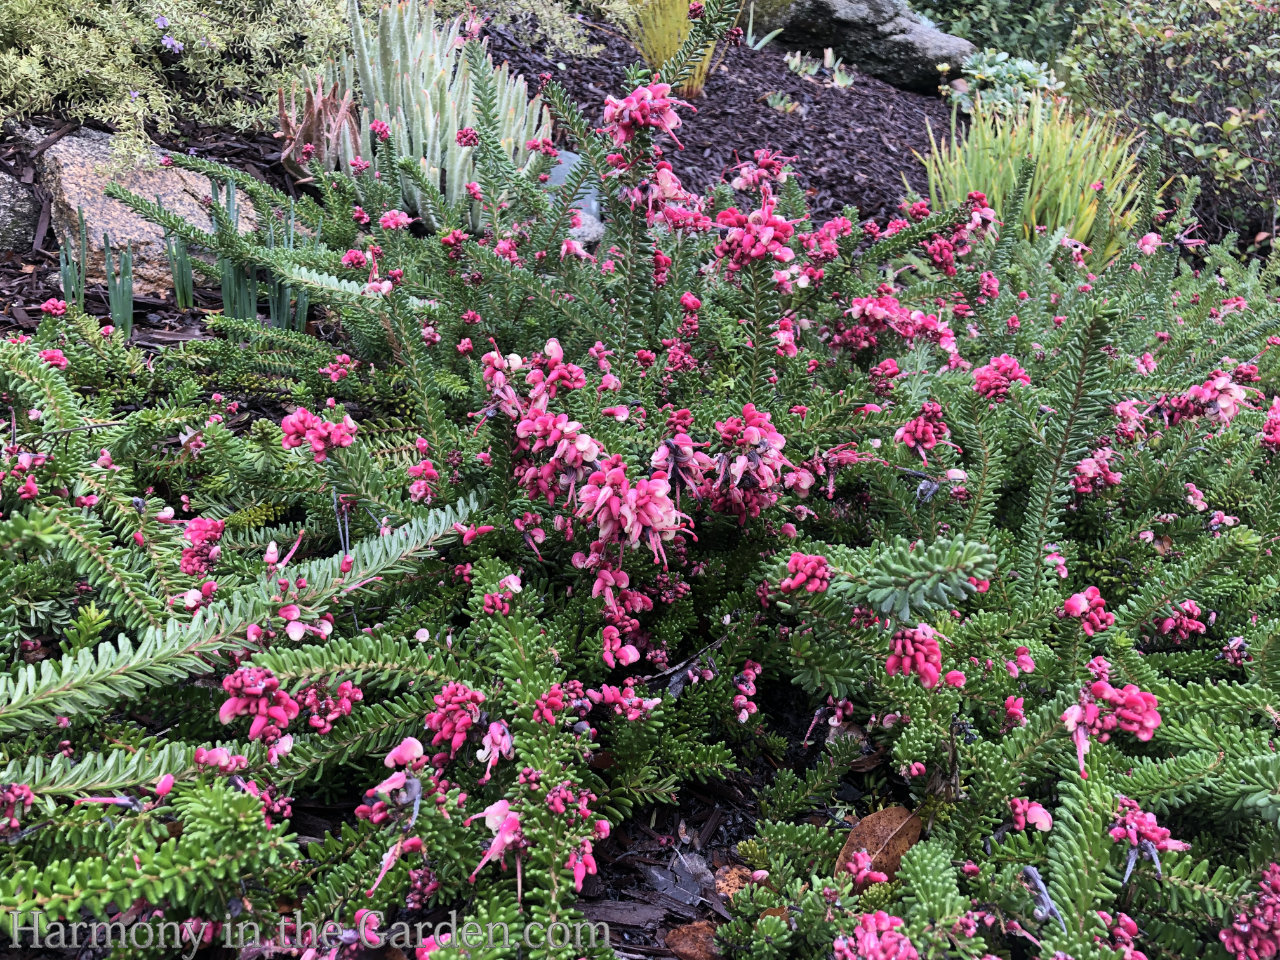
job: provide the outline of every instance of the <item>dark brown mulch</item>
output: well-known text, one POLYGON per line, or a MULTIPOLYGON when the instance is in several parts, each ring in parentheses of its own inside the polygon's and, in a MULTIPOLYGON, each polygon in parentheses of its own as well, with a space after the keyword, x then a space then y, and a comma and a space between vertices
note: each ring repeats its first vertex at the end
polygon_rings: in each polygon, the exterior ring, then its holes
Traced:
MULTIPOLYGON (((692 103, 698 112, 680 111, 685 122, 678 132, 685 149, 669 151, 668 158, 687 187, 703 190, 719 182, 726 170, 764 147, 797 158, 795 164, 815 217, 830 217, 848 203, 857 206, 863 218, 882 218, 895 210, 908 185, 923 194, 928 184, 914 152, 929 153, 928 122, 939 137, 949 130, 950 110, 941 99, 901 90, 860 73, 849 88, 840 89, 798 76, 787 67, 784 48, 775 43, 762 51, 732 47, 709 79, 703 94, 692 103), (768 105, 764 98, 774 92, 786 93, 801 108, 787 115, 768 105)), ((491 28, 490 45, 496 60, 507 60, 533 83, 540 74, 551 73, 593 122, 600 122, 605 95, 624 95, 626 67, 640 58, 630 41, 605 28, 592 24, 591 39, 604 47, 594 57, 570 57, 524 49, 511 28, 491 28)))

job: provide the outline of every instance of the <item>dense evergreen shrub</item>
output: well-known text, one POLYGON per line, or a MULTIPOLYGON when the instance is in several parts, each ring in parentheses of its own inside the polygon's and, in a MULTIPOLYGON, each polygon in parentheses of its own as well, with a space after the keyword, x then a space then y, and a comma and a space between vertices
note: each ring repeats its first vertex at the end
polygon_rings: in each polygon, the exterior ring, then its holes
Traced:
MULTIPOLYGON (((325 176, 322 201, 293 205, 244 174, 186 157, 172 160, 246 193, 266 218, 295 216, 315 243, 288 249, 236 231, 220 206, 207 235, 138 196, 114 195, 242 270, 307 293, 343 331, 339 344, 245 320, 210 319, 217 337, 148 355, 58 300, 35 335, 0 341, 0 387, 12 409, 0 522, 11 666, 0 682, 4 857, 0 909, 27 925, 86 915, 222 941, 249 919, 280 941, 305 935, 292 923, 337 920, 337 942, 308 941, 311 957, 352 957, 362 936, 425 957, 463 957, 458 942, 409 944, 401 924, 455 908, 462 922, 510 924, 513 945, 473 945, 466 957, 605 956, 603 947, 519 947, 523 924, 575 920, 577 896, 613 826, 679 796, 686 782, 775 765, 752 837, 737 848, 751 872, 718 936, 727 955, 765 958, 1265 956, 1276 949, 1277 873, 1280 596, 1276 272, 1186 245, 1187 218, 1145 205, 1116 258, 1084 251, 1058 230, 1026 238, 998 222, 1018 223, 1030 168, 999 217, 978 192, 943 211, 918 201, 889 224, 806 220, 802 174, 762 149, 710 197, 688 194, 655 151, 679 137, 686 108, 639 69, 597 133, 554 82, 544 92, 583 160, 561 188, 542 182, 555 150, 521 171, 496 139, 495 89, 480 79, 474 135, 483 231, 421 178, 439 230, 430 234, 401 210, 393 172, 419 169, 383 144, 370 170, 325 176), (298 836, 290 803, 303 795, 356 809, 325 837, 298 836), (600 188, 609 229, 593 252, 568 235, 587 182, 600 188)), ((667 81, 732 22, 712 0, 667 81)))
POLYGON ((1234 228, 1275 233, 1280 186, 1280 16, 1274 4, 1248 0, 1102 0, 1085 11, 1069 59, 1076 67, 1075 86, 1083 100, 1099 111, 1113 111, 1133 130, 1145 131, 1166 150, 1171 170, 1202 178, 1198 216, 1215 235, 1234 228))
POLYGON ((979 48, 992 48, 1034 61, 1054 61, 1068 46, 1079 15, 1087 7, 1083 0, 917 0, 912 6, 948 31, 967 38, 979 48))

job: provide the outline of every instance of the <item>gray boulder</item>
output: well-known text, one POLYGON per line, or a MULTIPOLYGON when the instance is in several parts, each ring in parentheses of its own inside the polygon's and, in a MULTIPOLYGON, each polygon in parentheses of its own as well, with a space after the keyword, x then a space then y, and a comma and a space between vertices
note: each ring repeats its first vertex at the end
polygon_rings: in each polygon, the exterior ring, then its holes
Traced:
POLYGON ((41 207, 32 190, 7 174, 0 173, 0 251, 11 251, 23 253, 32 247, 41 207))
MULTIPOLYGON (((84 211, 87 228, 87 284, 105 283, 104 232, 109 234, 115 257, 127 246, 132 252, 134 292, 141 295, 162 294, 173 286, 161 227, 137 215, 121 203, 105 196, 107 183, 117 182, 138 195, 157 201, 201 230, 211 230, 211 220, 202 199, 210 193, 209 179, 189 171, 160 165, 162 151, 152 150, 152 164, 120 170, 113 165, 111 135, 84 128, 59 140, 43 153, 36 164, 37 181, 51 196, 51 224, 60 242, 78 250, 79 212, 84 211)), ((238 199, 240 232, 253 229, 253 207, 243 194, 238 199)), ((45 137, 41 130, 27 129, 19 134, 33 143, 45 137)))
POLYGON ((943 32, 922 20, 901 0, 796 0, 779 43, 789 49, 801 49, 816 53, 828 47, 849 66, 899 87, 924 93, 935 93, 948 76, 939 68, 946 64, 953 72, 976 49, 969 41, 943 32))

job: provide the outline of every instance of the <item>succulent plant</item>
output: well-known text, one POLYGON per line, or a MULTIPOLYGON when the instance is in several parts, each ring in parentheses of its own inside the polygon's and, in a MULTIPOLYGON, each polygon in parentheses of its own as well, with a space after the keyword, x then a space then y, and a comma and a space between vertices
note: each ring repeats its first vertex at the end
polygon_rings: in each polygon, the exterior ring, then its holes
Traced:
MULTIPOLYGON (((450 205, 465 198, 464 184, 476 179, 471 148, 457 144, 458 131, 476 124, 469 65, 462 51, 472 23, 438 19, 430 2, 421 10, 417 4, 400 2, 381 7, 375 30, 366 30, 357 0, 348 0, 353 52, 331 68, 331 77, 345 94, 359 90, 361 105, 358 141, 342 145, 344 163, 359 156, 370 159, 376 155, 369 124, 378 119, 390 126, 394 155, 420 158, 422 169, 438 185, 450 205)), ((484 61, 494 73, 502 144, 518 167, 524 165, 531 156, 524 143, 550 135, 550 116, 538 95, 530 99, 525 79, 504 64, 496 67, 488 56, 484 61)), ((419 189, 405 177, 400 178, 405 205, 433 226, 419 189)), ((472 222, 478 227, 479 206, 473 203, 472 222)))
POLYGON ((284 88, 278 88, 279 130, 274 136, 283 141, 281 160, 290 173, 300 178, 310 178, 315 173, 334 169, 342 162, 343 154, 353 149, 359 134, 353 90, 347 89, 340 94, 337 81, 326 84, 323 77, 316 76, 313 82, 309 77, 300 114, 297 102, 298 84, 293 85, 286 108, 284 88))

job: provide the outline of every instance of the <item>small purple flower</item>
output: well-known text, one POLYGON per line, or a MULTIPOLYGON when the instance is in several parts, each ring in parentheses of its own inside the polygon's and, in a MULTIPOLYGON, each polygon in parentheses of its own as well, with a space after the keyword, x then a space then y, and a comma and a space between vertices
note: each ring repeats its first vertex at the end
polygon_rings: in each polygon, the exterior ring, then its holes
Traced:
POLYGON ((162 15, 156 17, 154 21, 157 28, 163 30, 167 28, 169 24, 167 18, 162 15))
POLYGON ((181 53, 185 46, 170 35, 166 34, 161 41, 162 46, 174 53, 181 53))

